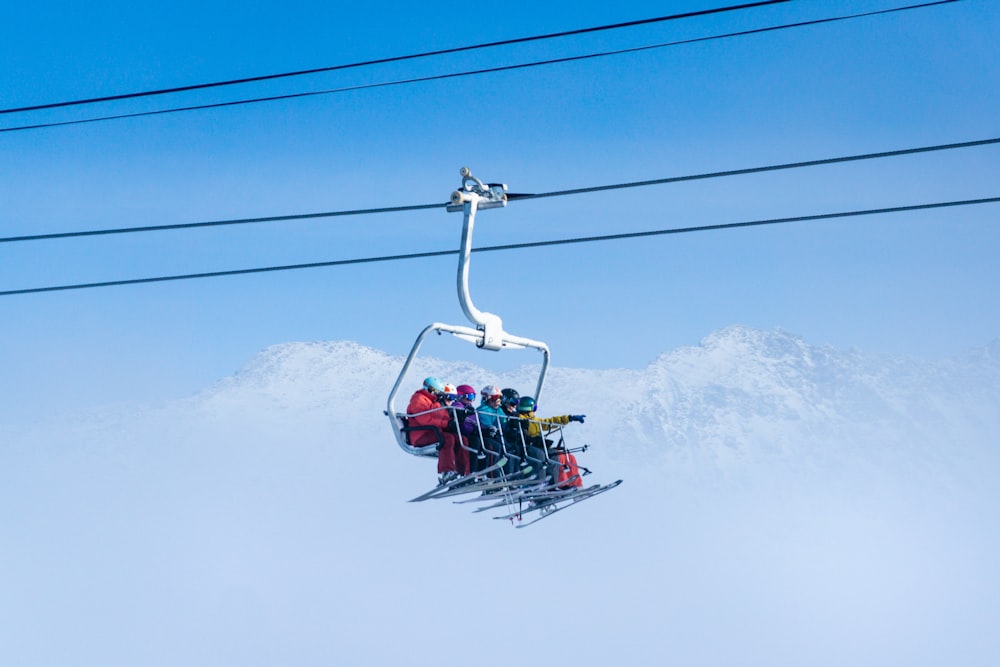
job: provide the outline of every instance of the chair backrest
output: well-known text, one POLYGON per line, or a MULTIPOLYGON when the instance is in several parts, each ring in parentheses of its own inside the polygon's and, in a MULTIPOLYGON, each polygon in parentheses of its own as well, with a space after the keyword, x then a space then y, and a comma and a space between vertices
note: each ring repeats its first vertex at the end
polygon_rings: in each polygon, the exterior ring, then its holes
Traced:
POLYGON ((437 426, 429 425, 424 425, 410 426, 408 417, 400 415, 398 417, 402 425, 400 429, 404 437, 407 444, 413 447, 428 448, 432 447, 436 449, 442 445, 444 441, 443 435, 437 426), (433 432, 437 442, 423 445, 413 445, 409 434, 419 431, 424 431, 433 432))

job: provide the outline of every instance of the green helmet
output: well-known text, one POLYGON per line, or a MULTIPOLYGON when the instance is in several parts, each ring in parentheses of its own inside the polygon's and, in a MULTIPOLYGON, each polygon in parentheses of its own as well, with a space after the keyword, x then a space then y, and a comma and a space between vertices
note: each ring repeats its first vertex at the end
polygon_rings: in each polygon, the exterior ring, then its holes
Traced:
POLYGON ((517 405, 517 413, 525 413, 534 412, 536 409, 536 403, 533 397, 529 396, 522 396, 517 405))

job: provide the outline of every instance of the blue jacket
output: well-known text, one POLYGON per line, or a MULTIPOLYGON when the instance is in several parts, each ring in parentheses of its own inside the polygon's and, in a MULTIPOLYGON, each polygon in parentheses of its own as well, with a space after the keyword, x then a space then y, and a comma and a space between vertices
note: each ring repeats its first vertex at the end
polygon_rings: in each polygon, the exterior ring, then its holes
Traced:
POLYGON ((463 425, 463 430, 467 433, 472 433, 477 431, 477 421, 484 430, 489 429, 501 429, 506 421, 506 416, 501 407, 494 408, 484 402, 477 408, 475 413, 467 417, 463 425))

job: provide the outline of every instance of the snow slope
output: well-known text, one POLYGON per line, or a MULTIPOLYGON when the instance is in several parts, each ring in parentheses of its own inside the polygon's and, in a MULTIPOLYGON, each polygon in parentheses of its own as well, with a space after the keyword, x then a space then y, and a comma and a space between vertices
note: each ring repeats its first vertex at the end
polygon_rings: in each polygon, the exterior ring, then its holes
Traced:
MULTIPOLYGON (((117 406, 10 433, 0 449, 0 650, 11 665, 329 665, 507 665, 515 657, 524 664, 859 665, 992 665, 1000 656, 994 629, 1000 607, 996 567, 1000 422, 1000 341, 941 362, 886 358, 814 346, 788 333, 731 327, 708 336, 698 347, 670 351, 639 371, 553 368, 540 405, 542 414, 586 413, 573 443, 594 445, 582 458, 598 482, 625 478, 622 488, 521 532, 446 502, 409 504, 404 501, 433 484, 433 463, 407 456, 393 443, 382 408, 402 360, 351 342, 292 343, 268 348, 238 373, 189 398, 154 406, 117 406)), ((431 372, 450 381, 532 387, 531 367, 495 374, 472 365, 424 358, 413 371, 414 384, 431 372)))

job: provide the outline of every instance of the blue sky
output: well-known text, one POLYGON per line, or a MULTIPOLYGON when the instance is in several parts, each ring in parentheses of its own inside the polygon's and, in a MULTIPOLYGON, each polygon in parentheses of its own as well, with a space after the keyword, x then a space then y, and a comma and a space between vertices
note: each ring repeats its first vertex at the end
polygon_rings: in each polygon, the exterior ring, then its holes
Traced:
MULTIPOLYGON (((540 68, 237 107, 0 134, 0 236, 444 202, 466 164, 483 180, 507 182, 512 192, 540 192, 990 138, 998 133, 1000 8, 994 2, 967 0, 950 5, 540 68)), ((1000 336, 997 204, 960 208, 477 255, 473 264, 472 293, 479 307, 502 315, 508 331, 549 342, 557 366, 635 368, 728 324, 787 329, 816 344, 938 358, 1000 336)), ((268 344, 345 338, 401 355, 430 321, 463 322, 454 290, 455 258, 442 258, 0 298, 3 418, 33 418, 59 409, 184 395, 227 375, 268 344)), ((449 3, 335 7, 325 3, 36 3, 6 7, 0 30, 0 109, 310 68, 654 17, 726 4, 724 2, 548 3, 541 14, 526 2, 476 11, 449 3)), ((525 202, 481 214, 476 241, 480 246, 998 196, 1000 148, 987 146, 925 155, 525 202)), ((457 248, 462 217, 444 210, 79 239, 0 244, 0 290, 355 258, 457 248)), ((666 42, 907 4, 868 0, 836 3, 793 1, 778 6, 466 54, 160 98, 0 117, 0 127, 345 86, 666 42)))

